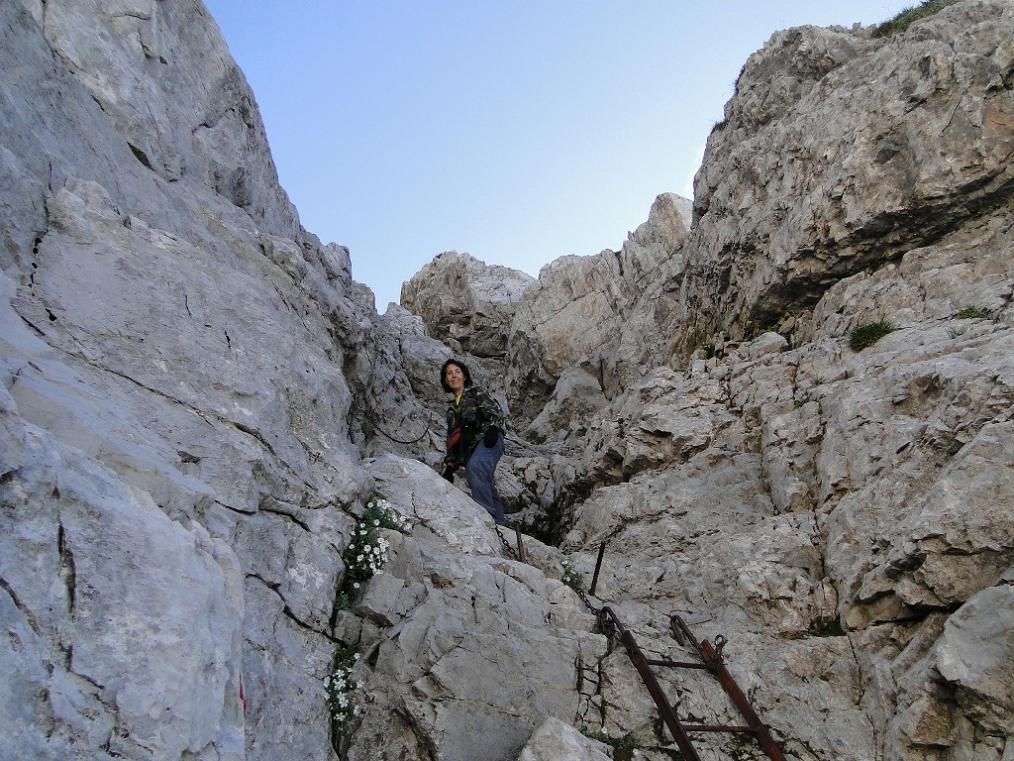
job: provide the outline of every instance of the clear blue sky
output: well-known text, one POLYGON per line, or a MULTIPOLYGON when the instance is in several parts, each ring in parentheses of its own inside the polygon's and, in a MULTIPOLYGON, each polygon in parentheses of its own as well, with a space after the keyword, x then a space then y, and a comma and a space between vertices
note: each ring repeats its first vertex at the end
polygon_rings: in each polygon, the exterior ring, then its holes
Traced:
POLYGON ((354 277, 374 290, 380 312, 399 297, 401 284, 441 251, 453 249, 535 274, 546 263, 564 254, 591 254, 620 245, 629 231, 645 220, 653 197, 669 190, 689 196, 709 130, 721 114, 743 62, 778 29, 804 24, 871 24, 899 12, 904 0, 798 0, 681 2, 677 0, 356 0, 205 0, 256 94, 281 180, 308 231, 350 247, 354 277))

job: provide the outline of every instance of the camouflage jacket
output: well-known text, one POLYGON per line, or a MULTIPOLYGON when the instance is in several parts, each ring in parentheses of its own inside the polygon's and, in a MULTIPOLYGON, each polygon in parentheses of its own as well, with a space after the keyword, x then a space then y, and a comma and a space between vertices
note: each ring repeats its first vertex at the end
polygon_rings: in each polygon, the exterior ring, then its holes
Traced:
POLYGON ((497 402, 485 389, 473 385, 465 388, 460 399, 450 404, 447 409, 447 452, 444 462, 445 467, 454 469, 467 463, 469 457, 490 427, 496 427, 503 431, 505 415, 497 402))

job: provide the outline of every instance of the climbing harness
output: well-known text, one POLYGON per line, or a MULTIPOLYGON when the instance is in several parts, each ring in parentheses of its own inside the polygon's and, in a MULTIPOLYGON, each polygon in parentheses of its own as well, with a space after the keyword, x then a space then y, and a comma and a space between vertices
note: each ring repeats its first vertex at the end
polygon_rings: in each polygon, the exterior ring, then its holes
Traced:
MULTIPOLYGON (((662 720, 668 728, 686 761, 701 761, 690 739, 691 733, 721 733, 744 734, 752 736, 771 761, 784 761, 784 757, 773 739, 767 726, 761 721, 725 664, 723 650, 729 640, 719 634, 713 642, 698 641, 682 618, 675 613, 670 613, 670 635, 681 646, 691 645, 699 661, 680 661, 647 658, 629 629, 625 627, 615 611, 609 606, 595 607, 585 592, 576 586, 570 585, 583 603, 596 617, 598 630, 611 639, 617 639, 624 649, 656 705, 662 720), (658 681, 652 667, 703 670, 715 677, 745 721, 745 725, 734 725, 687 723, 680 720, 658 681)), ((601 542, 590 592, 594 594, 607 542, 601 542)))

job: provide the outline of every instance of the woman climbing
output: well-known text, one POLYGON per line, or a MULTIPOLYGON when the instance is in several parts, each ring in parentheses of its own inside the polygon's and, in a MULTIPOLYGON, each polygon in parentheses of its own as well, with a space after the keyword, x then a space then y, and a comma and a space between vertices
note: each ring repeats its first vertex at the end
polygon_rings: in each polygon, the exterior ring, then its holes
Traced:
POLYGON ((445 391, 455 395, 447 410, 447 451, 444 462, 443 477, 453 482, 453 474, 460 466, 465 466, 466 477, 473 498, 488 511, 498 525, 506 525, 504 510, 494 480, 496 466, 504 451, 504 415, 499 405, 487 391, 473 384, 469 371, 465 364, 455 359, 448 359, 441 368, 441 384, 445 391))

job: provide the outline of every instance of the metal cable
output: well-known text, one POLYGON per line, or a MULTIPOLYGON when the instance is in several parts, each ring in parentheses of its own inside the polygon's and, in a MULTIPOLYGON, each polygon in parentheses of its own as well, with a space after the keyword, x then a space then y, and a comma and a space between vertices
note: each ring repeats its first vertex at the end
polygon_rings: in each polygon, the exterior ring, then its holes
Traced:
POLYGON ((423 439, 430 431, 431 427, 428 422, 422 434, 416 438, 408 441, 403 441, 392 436, 385 431, 378 425, 374 422, 374 428, 380 433, 393 442, 404 445, 407 445, 416 443, 423 439))

